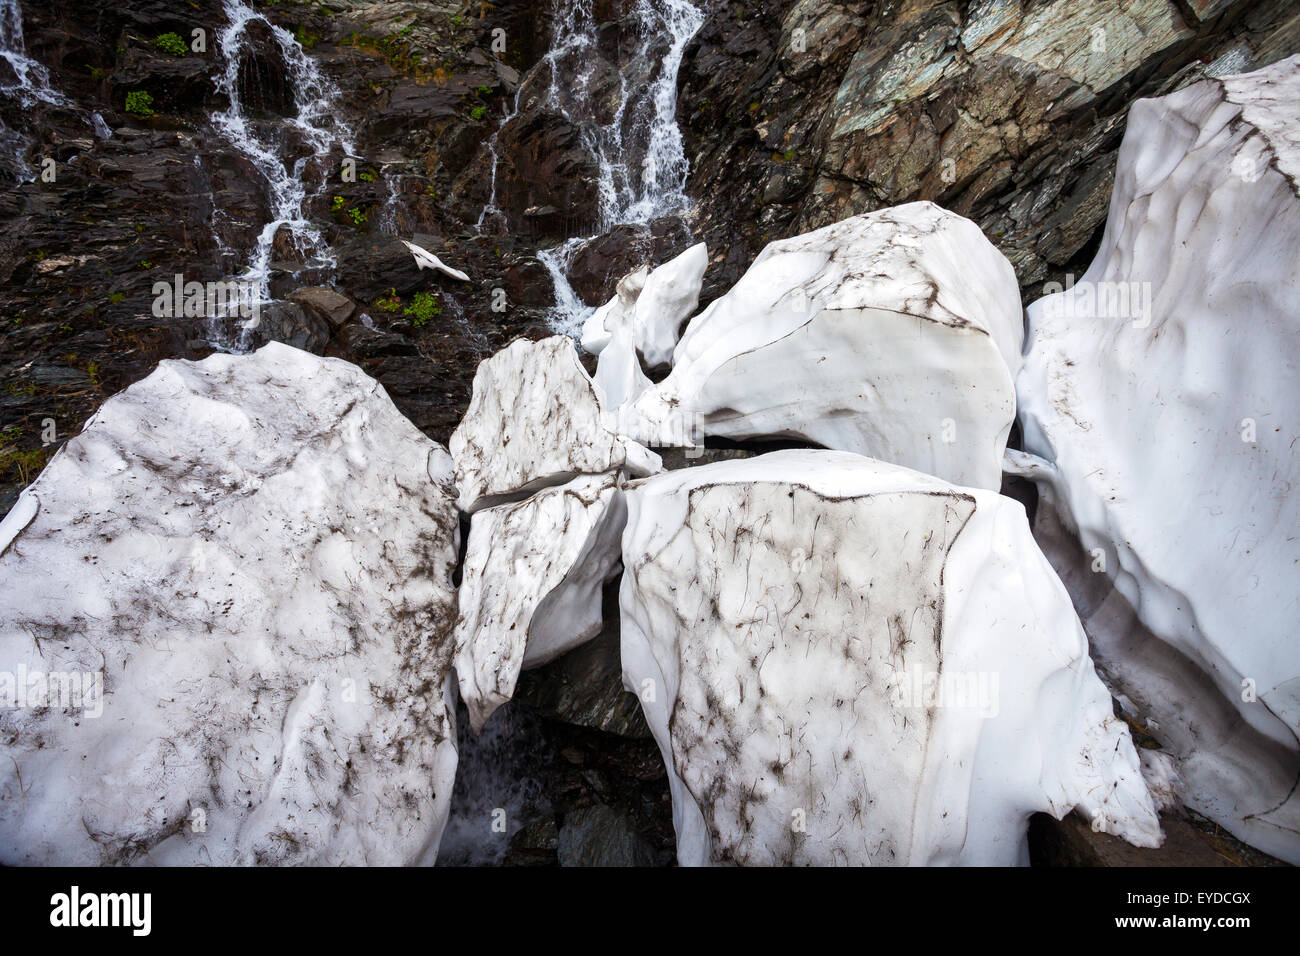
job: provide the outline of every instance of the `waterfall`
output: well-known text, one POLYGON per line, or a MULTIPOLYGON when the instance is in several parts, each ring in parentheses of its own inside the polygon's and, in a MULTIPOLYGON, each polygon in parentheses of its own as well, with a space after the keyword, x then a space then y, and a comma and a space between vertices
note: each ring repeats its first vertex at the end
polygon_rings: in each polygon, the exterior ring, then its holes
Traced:
MULTIPOLYGON (((275 238, 282 228, 288 230, 294 250, 303 257, 303 269, 333 270, 336 261, 320 229, 305 216, 303 203, 324 193, 330 170, 329 159, 355 156, 353 133, 337 116, 336 104, 339 92, 292 35, 252 9, 244 0, 223 0, 229 24, 219 33, 217 46, 224 64, 217 80, 218 89, 228 97, 229 107, 211 116, 216 131, 250 161, 264 179, 271 220, 264 225, 238 279, 253 286, 261 302, 271 301, 270 285, 275 238), (262 121, 250 112, 245 89, 241 89, 241 70, 255 49, 250 27, 260 23, 274 41, 288 73, 286 77, 293 99, 294 115, 262 121), (315 186, 309 192, 308 177, 314 160, 319 160, 315 186)), ((208 335, 212 345, 232 351, 247 351, 256 320, 244 323, 233 338, 228 334, 224 317, 209 319, 208 335)))
MULTIPOLYGON (((556 0, 552 44, 538 68, 550 70, 547 104, 581 129, 582 142, 598 168, 599 225, 595 235, 575 237, 537 254, 555 282, 557 302, 549 318, 556 331, 576 335, 591 310, 570 286, 567 273, 574 257, 585 243, 619 225, 645 224, 658 217, 684 214, 691 207, 684 189, 689 170, 676 117, 677 80, 685 48, 705 20, 703 11, 688 0, 638 0, 632 14, 637 30, 636 45, 630 55, 623 56, 619 68, 619 102, 609 123, 596 123, 596 70, 600 61, 597 26, 592 0, 556 0), (649 70, 649 79, 633 75, 637 70, 649 70)), ((496 202, 497 139, 502 129, 519 111, 518 93, 512 110, 489 142, 491 157, 491 194, 477 225, 499 211, 496 202)))
POLYGON ((512 701, 499 709, 476 736, 469 729, 468 713, 461 703, 457 714, 458 764, 447 825, 443 832, 437 862, 439 866, 499 865, 505 856, 511 839, 525 823, 549 812, 549 802, 533 772, 546 750, 539 721, 525 708, 512 701))
MULTIPOLYGON (((39 104, 78 110, 100 138, 107 138, 112 135, 100 115, 79 110, 72 101, 52 86, 49 71, 44 65, 29 56, 26 51, 21 8, 18 0, 0 0, 0 56, 7 68, 0 77, 0 97, 26 112, 39 104)), ((14 163, 20 182, 32 181, 35 177, 27 161, 27 152, 32 143, 30 137, 10 127, 0 117, 0 152, 14 163)))
POLYGON ((518 115, 520 106, 520 98, 523 87, 522 82, 516 90, 512 108, 504 115, 496 130, 488 140, 488 149, 491 160, 490 167, 489 197, 475 225, 476 232, 481 233, 485 223, 490 217, 500 215, 501 211, 496 202, 497 171, 499 159, 498 148, 499 138, 506 125, 518 115))

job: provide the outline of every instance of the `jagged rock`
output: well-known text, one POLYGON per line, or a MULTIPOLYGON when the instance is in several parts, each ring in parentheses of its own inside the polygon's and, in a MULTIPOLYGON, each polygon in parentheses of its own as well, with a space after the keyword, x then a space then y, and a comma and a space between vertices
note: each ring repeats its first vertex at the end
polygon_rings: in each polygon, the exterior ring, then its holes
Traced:
POLYGON ((0 674, 29 676, 26 689, 0 679, 0 696, 27 691, 26 706, 0 705, 0 756, 11 772, 0 777, 0 863, 82 865, 149 860, 158 864, 384 864, 432 862, 446 816, 456 762, 450 676, 458 527, 447 453, 402 419, 377 383, 349 364, 272 344, 247 357, 215 355, 199 363, 164 361, 153 374, 107 401, 80 435, 67 443, 0 526, 0 674), (33 699, 38 672, 70 694, 33 699))
POLYGON ((1240 838, 1276 856, 1300 863, 1300 798, 1293 788, 1300 769, 1300 655, 1291 613, 1300 553, 1290 495, 1300 480, 1293 411, 1300 400, 1294 378, 1300 355, 1295 317, 1300 313, 1300 56, 1255 73, 1202 82, 1170 96, 1134 104, 1121 153, 1107 230, 1094 264, 1071 289, 1035 302, 1029 309, 1032 346, 1017 384, 1025 449, 1047 460, 1020 466, 1041 485, 1040 536, 1075 594, 1101 670, 1155 728, 1152 732, 1180 761, 1183 801, 1240 838))
POLYGON ((330 325, 315 309, 309 310, 292 301, 274 301, 261 305, 260 310, 260 319, 253 328, 255 340, 263 342, 279 342, 300 350, 320 354, 330 339, 330 325))
POLYGON ((1086 640, 1065 591, 1034 543, 1021 505, 987 490, 955 487, 930 476, 840 451, 786 451, 661 475, 629 485, 621 599, 624 684, 638 693, 670 774, 680 863, 725 862, 743 864, 1010 864, 1027 862, 1025 836, 1029 814, 1042 810, 1060 818, 1076 806, 1137 846, 1159 845, 1158 821, 1126 726, 1111 714, 1111 698, 1093 671, 1086 640))
POLYGON ((560 866, 605 867, 640 867, 656 865, 656 858, 653 848, 634 828, 626 815, 614 808, 603 804, 575 809, 566 815, 558 834, 557 849, 560 866))
POLYGON ((1014 270, 971 222, 928 203, 916 203, 853 218, 809 234, 770 244, 734 288, 693 319, 676 350, 672 374, 636 401, 627 433, 650 445, 674 445, 685 427, 699 426, 705 434, 735 439, 793 437, 837 449, 875 456, 959 483, 994 489, 1000 486, 1001 456, 1015 413, 1013 376, 1019 365, 1023 322, 1014 270))
POLYGON ((347 297, 331 289, 324 287, 309 287, 297 290, 289 295, 289 300, 315 313, 327 321, 332 329, 337 330, 356 314, 356 305, 347 297))
POLYGON ((480 510, 473 516, 459 594, 459 615, 456 623, 457 671, 461 693, 476 732, 498 707, 512 698, 521 667, 541 665, 597 635, 602 627, 601 588, 616 573, 619 560, 619 542, 626 516, 618 473, 580 477, 560 487, 546 489, 521 502, 480 510))
POLYGON ((808 231, 861 212, 920 199, 933 200, 975 221, 1014 265, 1023 290, 1087 266, 1104 219, 1117 149, 1128 107, 1138 98, 1170 92, 1202 77, 1225 55, 1238 61, 1233 72, 1265 65, 1300 50, 1300 26, 1291 0, 1195 4, 1150 0, 1121 5, 1101 0, 1043 0, 1033 3, 936 0, 867 6, 835 0, 778 3, 714 8, 684 58, 677 108, 692 165, 688 193, 697 199, 696 236, 736 254, 710 273, 705 299, 730 286, 769 239, 808 231))
POLYGON ((501 129, 497 175, 497 202, 505 214, 511 231, 534 236, 556 236, 581 235, 599 220, 599 174, 594 161, 583 145, 582 128, 556 110, 547 108, 532 112, 524 112, 501 129), (555 212, 539 216, 527 216, 527 209, 550 206, 555 212))
POLYGON ((606 473, 623 467, 632 475, 645 475, 660 470, 659 456, 607 429, 601 422, 602 402, 595 385, 580 363, 571 339, 566 336, 553 336, 536 343, 519 339, 478 366, 469 408, 448 443, 455 463, 460 508, 469 513, 541 487, 562 483, 578 475, 606 473))

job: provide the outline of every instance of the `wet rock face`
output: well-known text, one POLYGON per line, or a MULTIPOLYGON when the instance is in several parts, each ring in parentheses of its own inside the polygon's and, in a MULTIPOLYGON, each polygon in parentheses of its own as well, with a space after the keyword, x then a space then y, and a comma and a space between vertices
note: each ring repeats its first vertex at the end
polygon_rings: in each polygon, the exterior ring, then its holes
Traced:
POLYGON ((498 169, 498 204, 506 214, 510 233, 533 239, 561 239, 590 232, 598 222, 598 173, 594 161, 584 147, 580 128, 557 112, 538 110, 522 115, 504 125, 499 142, 502 160, 498 169))
POLYGON ((887 2, 866 7, 819 0, 723 5, 716 8, 686 53, 678 106, 693 172, 687 189, 701 204, 699 227, 712 248, 736 252, 708 277, 706 300, 730 285, 767 240, 795 234, 869 210, 926 198, 975 220, 1013 263, 1024 289, 1082 268, 1104 220, 1125 113, 1135 97, 1171 91, 1209 72, 1240 72, 1300 50, 1300 29, 1287 2, 1175 4, 1160 0, 1126 5, 1068 0, 1030 5, 1007 2, 887 2))
MULTIPOLYGON (((181 5, 141 0, 110 5, 74 0, 59 5, 22 3, 27 52, 49 68, 51 84, 68 103, 24 105, 0 95, 0 122, 26 140, 26 171, 0 156, 0 354, 0 427, 7 433, 0 465, 0 510, 109 395, 146 376, 162 358, 201 358, 212 350, 205 318, 155 314, 153 284, 174 280, 209 282, 239 275, 271 214, 264 175, 215 131, 210 115, 229 106, 215 81, 223 66, 217 38, 227 21, 222 0, 181 5), (195 29, 204 31, 205 51, 165 52, 155 41, 167 32, 190 44, 195 29), (152 114, 127 111, 127 96, 147 93, 152 114), (52 181, 39 178, 43 157, 54 161, 52 181), (97 135, 96 112, 113 135, 97 135)), ((355 132, 356 176, 344 180, 338 154, 308 159, 306 213, 334 250, 334 267, 312 267, 285 229, 275 237, 270 292, 278 299, 296 299, 300 289, 327 287, 355 304, 355 321, 278 302, 274 319, 247 344, 276 339, 354 361, 383 383, 402 412, 430 435, 445 442, 465 409, 476 362, 517 335, 541 332, 541 309, 551 302, 549 280, 507 275, 510 264, 534 252, 534 242, 506 234, 475 240, 468 236, 483 202, 461 202, 453 184, 486 144, 522 71, 537 57, 536 9, 523 2, 504 2, 483 19, 461 16, 455 4, 343 3, 322 7, 253 5, 295 36, 339 90, 335 112, 355 132), (422 244, 472 276, 469 286, 420 272, 393 235, 427 237, 422 244), (499 56, 485 54, 495 26, 506 30, 507 49, 499 56), (437 308, 422 319, 406 312, 423 292, 437 308), (504 311, 493 310, 496 289, 505 290, 504 311)), ((283 131, 296 89, 267 26, 255 21, 236 84, 258 129, 283 131)), ((304 158, 311 150, 302 142, 285 144, 287 162, 304 158)))
POLYGON ((634 830, 628 818, 618 810, 603 804, 577 809, 569 813, 558 833, 557 854, 560 866, 633 867, 654 865, 656 861, 654 851, 646 840, 634 830))

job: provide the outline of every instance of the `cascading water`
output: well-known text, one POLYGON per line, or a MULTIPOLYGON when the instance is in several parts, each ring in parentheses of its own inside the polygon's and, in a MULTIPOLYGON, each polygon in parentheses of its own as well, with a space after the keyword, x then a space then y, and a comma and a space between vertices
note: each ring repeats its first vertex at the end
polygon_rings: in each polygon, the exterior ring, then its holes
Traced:
MULTIPOLYGON (((597 123, 598 26, 593 10, 593 0, 556 0, 552 44, 539 69, 550 69, 547 104, 581 129, 583 146, 594 159, 599 173, 599 224, 595 235, 573 237, 537 254, 555 283, 557 302, 549 318, 556 331, 576 335, 591 310, 572 289, 567 275, 575 255, 592 239, 622 224, 645 224, 659 217, 685 214, 691 206, 684 187, 689 170, 676 117, 677 79, 685 48, 705 19, 703 11, 688 0, 638 0, 631 13, 636 27, 637 45, 619 66, 619 102, 609 123, 597 123), (648 69, 649 76, 634 75, 648 69)), ((496 203, 497 136, 519 110, 518 94, 513 109, 491 140, 491 194, 478 223, 479 229, 490 216, 501 214, 496 203)))
MULTIPOLYGON (((319 228, 305 216, 303 203, 324 193, 330 164, 355 155, 353 133, 337 116, 338 89, 320 70, 289 31, 276 26, 242 0, 224 0, 228 24, 219 34, 217 46, 225 64, 217 79, 218 89, 228 97, 229 106, 211 117, 216 130, 254 165, 264 179, 271 219, 264 226, 238 280, 252 285, 260 303, 269 302, 276 237, 284 228, 295 253, 302 258, 302 269, 331 270, 335 264, 333 253, 319 228), (258 24, 274 41, 286 70, 286 81, 293 98, 293 115, 261 121, 251 112, 241 78, 245 63, 254 53, 253 24, 258 24), (309 190, 308 177, 314 171, 317 184, 309 190)), ((235 352, 248 350, 255 321, 242 323, 233 337, 229 331, 229 316, 210 317, 208 335, 212 345, 235 352)))
MULTIPOLYGON (((0 58, 6 66, 0 72, 0 97, 26 111, 39 104, 64 108, 77 109, 74 103, 52 86, 48 68, 27 55, 19 0, 0 0, 0 58)), ((14 164, 20 182, 30 181, 35 178, 27 161, 27 151, 31 145, 30 138, 9 126, 0 117, 0 152, 14 164)), ((100 138, 108 138, 111 134, 99 113, 86 113, 85 118, 100 138)))

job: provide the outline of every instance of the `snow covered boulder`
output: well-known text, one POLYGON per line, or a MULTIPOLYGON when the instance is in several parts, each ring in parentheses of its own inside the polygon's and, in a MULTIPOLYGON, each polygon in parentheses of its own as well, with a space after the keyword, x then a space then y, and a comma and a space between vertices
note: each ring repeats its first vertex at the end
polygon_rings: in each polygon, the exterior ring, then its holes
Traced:
POLYGON ((649 266, 643 266, 623 277, 617 284, 615 296, 608 302, 594 311, 584 324, 581 336, 581 345, 589 353, 599 356, 611 340, 614 330, 625 324, 630 326, 635 311, 636 301, 645 285, 649 272, 649 266))
POLYGON ((459 600, 460 609, 456 629, 458 683, 475 731, 479 731, 495 709, 512 698, 520 669, 545 663, 597 635, 602 627, 601 588, 618 571, 621 539, 626 513, 617 473, 580 477, 565 485, 541 491, 524 501, 480 510, 472 518, 459 600))
POLYGON ((635 442, 611 432, 602 419, 602 395, 580 362, 571 338, 560 334, 535 343, 521 338, 478 365, 469 409, 449 440, 461 510, 471 512, 523 496, 536 489, 569 481, 578 475, 606 473, 621 468, 634 475, 648 475, 661 469, 659 457, 635 442))
POLYGON ((0 764, 0 864, 392 864, 433 862, 447 813, 456 763, 451 663, 458 528, 449 457, 401 416, 378 384, 352 365, 270 343, 251 356, 214 355, 200 362, 163 361, 152 375, 108 400, 26 491, 0 529, 0 764))
POLYGON ((1046 461, 1029 469, 1043 493, 1039 533, 1080 606, 1100 669, 1180 762, 1184 802, 1253 846, 1300 864, 1300 646, 1295 629, 1300 560, 1296 497, 1300 484, 1300 376, 1300 56, 1254 73, 1201 82, 1165 97, 1134 103, 1121 149, 1108 221, 1098 255, 1078 283, 1029 307, 1031 346, 1017 384, 1026 449, 1046 461))
POLYGON ((588 351, 598 355, 608 345, 617 328, 625 323, 630 325, 635 348, 651 368, 671 361, 682 323, 695 311, 708 263, 707 247, 699 242, 668 262, 650 271, 643 267, 620 280, 614 298, 593 313, 584 326, 581 345, 588 351))
POLYGON ((1085 637, 1065 591, 1035 544, 1020 504, 990 491, 955 487, 935 478, 858 455, 831 451, 787 451, 673 472, 629 484, 620 602, 625 686, 638 694, 669 771, 681 864, 1013 864, 1027 861, 1026 837, 1029 814, 1044 810, 1059 818, 1077 806, 1109 831, 1143 847, 1160 844, 1159 824, 1126 726, 1112 715, 1111 697, 1093 671, 1085 637))
POLYGON ((675 351, 673 373, 638 399, 628 432, 647 445, 670 445, 691 430, 733 439, 791 437, 889 460, 963 484, 998 489, 1001 457, 1015 413, 1014 374, 1019 366, 1023 319, 1015 270, 972 222, 925 201, 851 218, 807 234, 769 244, 738 283, 691 322, 675 351))

